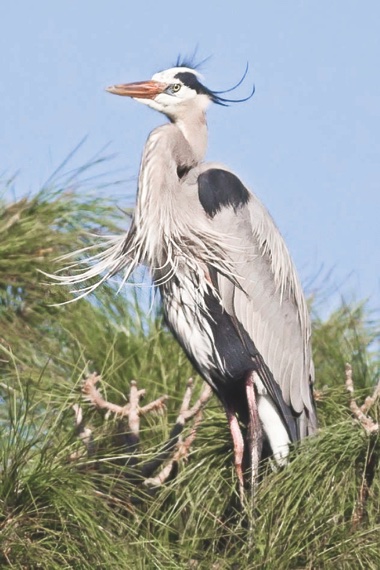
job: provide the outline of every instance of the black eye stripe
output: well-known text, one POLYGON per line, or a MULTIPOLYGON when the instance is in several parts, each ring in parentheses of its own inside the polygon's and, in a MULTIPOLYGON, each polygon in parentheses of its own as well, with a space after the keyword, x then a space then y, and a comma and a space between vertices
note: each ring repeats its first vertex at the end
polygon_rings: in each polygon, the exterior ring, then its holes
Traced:
POLYGON ((209 90, 202 85, 199 81, 195 74, 188 72, 180 72, 175 75, 175 78, 179 79, 184 85, 194 90, 199 94, 204 94, 208 95, 210 94, 209 90))

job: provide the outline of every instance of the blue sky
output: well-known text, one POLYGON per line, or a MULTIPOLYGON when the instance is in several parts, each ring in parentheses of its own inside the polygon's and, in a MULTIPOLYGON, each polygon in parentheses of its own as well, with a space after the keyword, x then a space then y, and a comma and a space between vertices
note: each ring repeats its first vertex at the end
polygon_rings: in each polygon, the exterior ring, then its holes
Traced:
POLYGON ((262 199, 274 217, 289 246, 303 281, 307 284, 322 269, 317 285, 338 290, 347 300, 370 297, 372 307, 380 307, 380 255, 379 251, 380 183, 380 3, 376 0, 366 2, 333 0, 310 1, 290 0, 261 2, 237 0, 225 6, 222 2, 181 1, 141 2, 115 0, 15 1, 2 2, 0 22, 0 172, 10 175, 19 170, 16 186, 18 195, 36 190, 85 135, 89 135, 72 164, 79 165, 109 143, 108 151, 117 155, 108 168, 127 181, 117 189, 121 202, 134 193, 141 151, 149 131, 165 120, 162 116, 130 100, 109 95, 103 89, 110 84, 146 79, 159 70, 172 66, 178 54, 190 54, 197 45, 199 58, 211 56, 201 70, 206 85, 213 89, 228 88, 239 80, 248 60, 250 67, 246 80, 235 96, 246 96, 254 82, 257 90, 251 101, 226 108, 213 105, 208 116, 210 134, 208 158, 226 163, 262 199), (327 284, 321 278, 333 269, 327 284))

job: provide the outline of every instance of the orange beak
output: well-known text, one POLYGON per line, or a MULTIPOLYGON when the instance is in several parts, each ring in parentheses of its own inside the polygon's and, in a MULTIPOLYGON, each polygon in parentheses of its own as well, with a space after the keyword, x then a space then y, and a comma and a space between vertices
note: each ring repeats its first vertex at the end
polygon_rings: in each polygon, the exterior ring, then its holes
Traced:
POLYGON ((126 84, 116 85, 111 86, 105 89, 107 90, 105 91, 122 96, 126 96, 135 98, 152 99, 157 95, 165 91, 167 84, 166 84, 151 80, 147 80, 149 81, 144 81, 126 84))

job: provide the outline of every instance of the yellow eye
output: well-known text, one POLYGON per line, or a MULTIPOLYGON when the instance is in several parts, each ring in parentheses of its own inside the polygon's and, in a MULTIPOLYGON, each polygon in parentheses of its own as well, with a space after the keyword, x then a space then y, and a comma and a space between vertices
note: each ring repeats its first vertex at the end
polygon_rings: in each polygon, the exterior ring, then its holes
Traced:
POLYGON ((171 87, 172 92, 174 93, 178 92, 181 88, 181 84, 173 84, 171 87))

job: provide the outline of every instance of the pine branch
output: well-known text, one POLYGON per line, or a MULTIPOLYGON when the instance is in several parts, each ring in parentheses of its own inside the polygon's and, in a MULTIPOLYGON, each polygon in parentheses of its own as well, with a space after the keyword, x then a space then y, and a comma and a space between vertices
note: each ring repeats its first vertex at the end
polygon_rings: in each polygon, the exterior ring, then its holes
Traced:
MULTIPOLYGON (((212 389, 206 384, 199 398, 191 408, 191 402, 194 386, 193 381, 190 377, 187 383, 180 410, 169 437, 162 449, 154 458, 141 466, 139 470, 136 462, 131 462, 129 457, 124 463, 135 469, 137 477, 136 481, 143 482, 148 488, 156 488, 164 484, 171 476, 176 464, 180 461, 187 458, 202 420, 204 407, 212 395, 212 389), (182 432, 186 424, 192 422, 190 432, 183 440, 182 432), (154 476, 155 471, 162 469, 154 476)), ((140 441, 140 418, 154 411, 161 411, 165 409, 165 402, 169 397, 165 395, 141 407, 139 401, 147 392, 143 389, 138 389, 136 381, 132 381, 127 405, 121 406, 113 403, 103 398, 102 394, 97 386, 101 380, 101 376, 93 372, 85 380, 82 387, 82 392, 87 400, 99 411, 106 410, 107 414, 112 413, 123 418, 128 416, 128 440, 133 441, 133 451, 137 451, 140 441)), ((82 408, 76 403, 73 407, 75 414, 75 424, 78 437, 83 442, 88 454, 93 454, 93 434, 91 429, 85 426, 82 408)), ((79 459, 80 454, 76 453, 71 455, 70 460, 79 459)))
MULTIPOLYGON (((346 363, 345 371, 346 373, 346 388, 350 395, 350 409, 357 420, 364 429, 367 436, 372 436, 379 432, 379 424, 372 419, 368 414, 371 408, 376 402, 380 395, 380 380, 375 387, 372 396, 368 396, 362 406, 358 405, 354 396, 354 384, 351 365, 346 363)), ((374 478, 377 460, 375 450, 375 445, 373 439, 369 446, 368 452, 365 460, 361 485, 352 516, 352 525, 355 530, 362 521, 365 513, 366 504, 369 496, 369 491, 374 478)))

